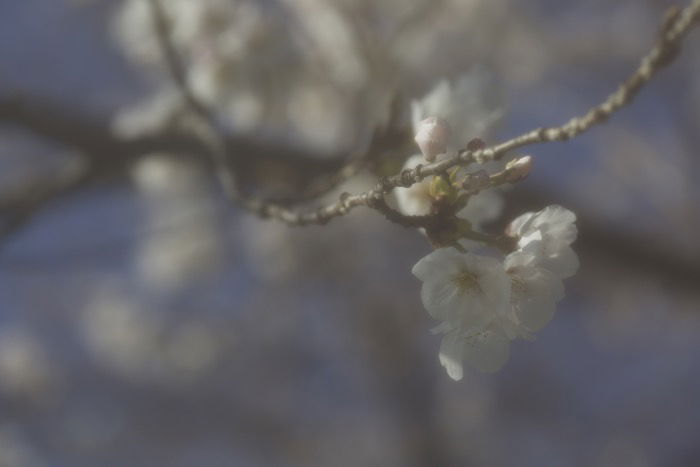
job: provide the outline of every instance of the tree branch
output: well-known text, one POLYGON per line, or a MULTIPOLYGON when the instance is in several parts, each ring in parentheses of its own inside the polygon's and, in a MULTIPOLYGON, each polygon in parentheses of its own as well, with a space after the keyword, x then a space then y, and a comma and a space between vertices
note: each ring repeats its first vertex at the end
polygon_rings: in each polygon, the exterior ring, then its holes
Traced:
POLYGON ((23 187, 21 191, 4 199, 0 204, 0 248, 6 244, 5 240, 24 226, 39 212, 51 203, 65 196, 72 194, 89 183, 93 176, 92 168, 76 160, 75 164, 70 164, 53 177, 36 182, 27 187, 23 187))
POLYGON ((214 160, 220 180, 229 199, 242 208, 265 218, 273 218, 294 226, 314 224, 324 224, 334 218, 345 215, 354 208, 361 206, 369 207, 382 212, 391 220, 393 213, 383 211, 386 204, 381 202, 384 196, 396 187, 406 187, 458 165, 465 166, 473 163, 499 159, 511 150, 534 144, 568 140, 577 136, 594 126, 603 123, 618 110, 632 102, 640 90, 661 70, 671 63, 677 55, 682 41, 700 16, 700 0, 694 0, 682 10, 671 9, 665 19, 656 43, 642 60, 638 68, 604 101, 581 116, 575 117, 559 127, 538 128, 497 145, 475 151, 462 150, 457 155, 432 164, 404 170, 399 174, 381 179, 375 188, 363 193, 354 195, 343 194, 337 201, 309 212, 301 212, 261 198, 244 197, 237 189, 234 175, 225 163, 225 147, 220 143, 221 137, 213 121, 188 87, 184 71, 169 36, 159 0, 150 0, 154 14, 154 23, 173 77, 194 113, 200 116, 210 157, 214 160))
MULTIPOLYGON (((537 129, 492 147, 474 151, 461 151, 457 156, 432 164, 404 171, 391 177, 383 178, 373 190, 355 195, 344 194, 338 201, 311 211, 304 211, 291 207, 301 202, 311 200, 329 191, 364 167, 370 161, 382 153, 389 153, 407 139, 407 130, 379 129, 366 152, 328 158, 317 158, 287 146, 237 137, 222 136, 202 105, 199 111, 209 134, 208 138, 167 131, 125 140, 113 134, 108 121, 24 96, 0 96, 0 121, 24 127, 35 134, 79 151, 89 167, 71 189, 62 175, 50 184, 45 179, 26 189, 26 195, 34 201, 23 203, 13 196, 9 199, 17 201, 14 211, 22 214, 3 225, 6 235, 19 229, 30 219, 32 210, 38 211, 50 201, 49 194, 59 195, 83 186, 88 180, 107 175, 113 177, 123 176, 134 161, 148 153, 161 152, 189 158, 195 163, 205 163, 207 154, 216 169, 217 176, 233 180, 234 173, 247 184, 257 187, 261 185, 260 162, 278 165, 286 175, 285 182, 308 188, 301 196, 287 196, 268 199, 244 196, 234 184, 235 190, 226 193, 237 205, 260 216, 278 219, 290 225, 323 224, 359 206, 374 208, 392 221, 413 227, 423 221, 398 215, 384 203, 384 196, 396 187, 406 187, 454 166, 500 158, 510 150, 533 144, 567 140, 606 120, 616 111, 630 103, 643 86, 676 57, 682 41, 700 15, 700 0, 695 0, 685 9, 670 9, 663 25, 657 42, 632 75, 602 103, 559 127, 537 129), (219 151, 217 157, 212 157, 213 148, 219 151)), ((181 92, 187 92, 187 82, 181 79, 181 92)), ((5 218, 10 211, 8 203, 3 202, 5 218)), ((170 72, 182 75, 182 69, 175 66, 170 72)), ((171 48, 171 60, 178 57, 171 48)), ((161 32, 168 32, 161 24, 161 32)))

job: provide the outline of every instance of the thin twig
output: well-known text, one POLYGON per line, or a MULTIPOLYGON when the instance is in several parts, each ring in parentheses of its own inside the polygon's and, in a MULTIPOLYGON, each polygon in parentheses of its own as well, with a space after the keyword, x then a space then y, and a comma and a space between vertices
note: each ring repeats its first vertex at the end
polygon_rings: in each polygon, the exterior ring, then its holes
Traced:
POLYGON ((181 61, 177 51, 171 39, 170 26, 162 5, 159 0, 150 0, 151 14, 157 38, 170 74, 185 102, 196 118, 194 130, 209 149, 210 155, 218 168, 217 176, 226 194, 234 201, 243 199, 238 190, 238 186, 234 171, 230 169, 228 159, 228 152, 225 139, 221 135, 215 120, 206 107, 197 97, 191 89, 187 80, 186 67, 181 61))
MULTIPOLYGON (((338 201, 309 212, 300 212, 263 199, 243 197, 236 189, 235 178, 227 166, 225 146, 220 143, 223 139, 219 133, 213 120, 191 91, 187 83, 185 70, 181 63, 168 33, 167 22, 159 0, 149 0, 153 8, 155 26, 171 73, 194 114, 199 115, 205 131, 203 131, 204 138, 211 150, 210 155, 217 165, 220 179, 225 192, 231 200, 241 207, 262 217, 274 218, 290 225, 324 224, 334 218, 345 215, 351 210, 359 206, 369 207, 382 212, 386 205, 382 200, 386 194, 397 187, 408 187, 428 177, 442 172, 454 166, 499 159, 509 151, 533 144, 570 140, 596 125, 603 123, 618 110, 630 103, 641 89, 662 69, 669 65, 677 55, 682 41, 700 16, 700 0, 694 0, 682 10, 671 10, 673 14, 667 15, 657 41, 651 50, 641 61, 639 66, 626 81, 600 104, 592 108, 584 115, 573 118, 562 126, 536 129, 494 146, 475 151, 463 150, 457 155, 432 164, 404 170, 399 174, 381 179, 376 187, 366 192, 355 195, 343 194, 338 201)), ((386 218, 396 217, 390 211, 386 218)))
POLYGON ((374 136, 369 149, 352 155, 336 173, 317 186, 313 187, 312 192, 298 198, 278 202, 245 196, 240 190, 235 173, 231 167, 225 135, 221 131, 214 117, 205 104, 201 102, 191 89, 187 79, 186 68, 180 57, 172 40, 168 20, 160 0, 149 0, 153 21, 153 26, 169 72, 182 97, 196 119, 196 133, 209 150, 209 154, 217 169, 216 174, 225 195, 237 205, 262 217, 273 217, 292 225, 323 224, 325 216, 321 211, 300 216, 286 205, 311 199, 311 194, 316 198, 330 191, 360 171, 371 157, 385 149, 387 141, 395 142, 401 135, 397 135, 392 132, 397 116, 393 107, 386 129, 380 129, 374 136))

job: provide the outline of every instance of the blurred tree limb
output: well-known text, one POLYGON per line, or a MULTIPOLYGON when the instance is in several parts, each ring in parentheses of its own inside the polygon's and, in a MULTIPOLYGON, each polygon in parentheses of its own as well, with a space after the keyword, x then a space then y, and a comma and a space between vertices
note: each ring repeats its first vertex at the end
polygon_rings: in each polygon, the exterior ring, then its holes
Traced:
MULTIPOLYGON (((406 143, 409 131, 394 128, 391 124, 377 131, 366 149, 349 154, 320 158, 282 144, 222 135, 208 116, 204 107, 197 109, 209 130, 205 136, 170 129, 133 138, 118 137, 112 130, 109 120, 78 112, 74 108, 25 95, 0 96, 0 124, 22 127, 34 136, 46 139, 60 146, 76 150, 78 160, 51 179, 43 177, 11 193, 0 193, 0 239, 16 232, 47 205, 92 183, 112 179, 124 179, 132 164, 145 155, 157 152, 187 159, 194 164, 205 164, 219 175, 234 176, 245 182, 244 186, 232 185, 236 192, 234 199, 246 209, 264 217, 273 217, 293 225, 323 223, 361 205, 392 213, 383 201, 383 196, 395 187, 409 185, 453 166, 502 157, 508 151, 531 144, 570 139, 604 121, 623 106, 627 105, 649 80, 676 57, 683 39, 700 15, 700 0, 695 0, 685 9, 671 9, 664 22, 657 42, 632 75, 599 106, 559 127, 537 129, 498 145, 475 151, 463 151, 456 157, 383 178, 373 190, 359 195, 344 195, 339 201, 310 212, 298 212, 298 205, 326 193, 374 159, 406 143), (274 173, 286 187, 266 199, 245 193, 264 191, 274 173), (211 138, 218 139, 219 155, 213 158, 211 138)), ((669 277, 697 277, 699 267, 695 264, 684 262, 679 255, 668 256, 649 248, 647 242, 623 242, 600 225, 587 235, 595 235, 595 242, 615 255, 643 269, 654 270, 669 277), (658 264, 666 264, 659 272, 658 264)), ((595 226, 597 222, 583 214, 581 225, 595 226)), ((167 29, 162 26, 163 46, 167 46, 167 29)), ((183 80, 181 87, 183 93, 189 92, 183 80)), ((178 60, 173 48, 171 60, 178 60)), ((176 63, 171 73, 179 73, 176 63)))
POLYGON ((153 19, 153 25, 172 78, 198 122, 197 132, 208 150, 208 154, 216 167, 217 176, 227 197, 236 205, 263 218, 273 218, 291 225, 300 226, 312 224, 324 224, 334 218, 342 216, 358 206, 364 206, 380 211, 390 220, 412 228, 424 221, 427 227, 433 220, 429 218, 412 220, 391 209, 382 199, 396 187, 409 187, 429 176, 441 174, 453 166, 466 166, 472 163, 500 159, 512 150, 535 144, 570 140, 598 124, 603 123, 618 110, 630 103, 643 87, 661 70, 670 64, 678 55, 682 41, 700 17, 700 0, 694 0, 684 9, 670 8, 663 21, 656 42, 648 54, 643 57, 638 68, 611 94, 601 103, 593 107, 582 116, 575 117, 559 127, 538 128, 499 144, 482 149, 474 150, 464 149, 455 156, 433 163, 411 169, 405 169, 396 175, 382 178, 374 188, 364 193, 353 195, 343 193, 336 202, 308 211, 301 211, 261 198, 245 196, 238 188, 237 175, 228 164, 225 141, 208 110, 189 88, 182 63, 171 40, 169 28, 160 0, 149 0, 153 19))

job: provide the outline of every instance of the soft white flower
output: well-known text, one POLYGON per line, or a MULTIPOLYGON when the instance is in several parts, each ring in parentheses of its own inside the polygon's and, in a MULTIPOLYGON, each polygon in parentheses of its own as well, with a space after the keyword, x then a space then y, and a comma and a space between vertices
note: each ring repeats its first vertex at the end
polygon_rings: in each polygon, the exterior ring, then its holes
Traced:
POLYGON ((578 268, 579 264, 578 257, 570 246, 577 236, 576 217, 574 213, 558 205, 552 205, 536 213, 526 213, 513 220, 507 230, 508 234, 518 240, 518 246, 520 250, 534 254, 537 260, 538 265, 551 271, 561 278, 566 278, 572 276, 578 268))
POLYGON ((481 327, 487 325, 506 312, 509 304, 510 290, 510 281, 499 261, 490 257, 458 252, 451 248, 440 248, 421 259, 413 268, 412 273, 423 281, 421 296, 425 308, 435 318, 449 323, 452 327, 465 328, 481 327))
POLYGON ((462 365, 463 361, 480 370, 490 372, 498 370, 508 358, 509 339, 501 323, 508 320, 510 311, 511 282, 500 261, 494 258, 459 252, 453 249, 442 248, 435 251, 420 260, 413 268, 413 274, 423 281, 421 296, 424 305, 431 316, 441 321, 434 331, 445 334, 440 351, 440 361, 452 379, 459 380, 463 376, 462 365))
POLYGON ((483 372, 494 372, 501 368, 508 358, 510 341, 519 337, 528 339, 547 324, 555 313, 556 303, 564 297, 564 291, 561 276, 543 265, 543 258, 534 251, 518 250, 509 254, 503 261, 491 257, 459 252, 451 248, 442 248, 435 251, 420 260, 413 268, 413 274, 423 281, 421 296, 423 304, 431 316, 441 322, 432 332, 444 334, 440 350, 440 362, 452 379, 458 380, 463 377, 463 362, 483 372))

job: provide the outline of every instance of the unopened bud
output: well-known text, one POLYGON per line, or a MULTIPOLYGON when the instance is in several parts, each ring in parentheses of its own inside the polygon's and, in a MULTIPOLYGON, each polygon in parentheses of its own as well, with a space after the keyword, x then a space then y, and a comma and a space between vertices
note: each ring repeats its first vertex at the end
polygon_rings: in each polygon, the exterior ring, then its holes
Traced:
POLYGON ((444 120, 433 116, 425 119, 420 122, 416 131, 415 140, 427 162, 433 162, 439 154, 447 152, 447 145, 450 134, 449 124, 444 120))
POLYGON ((524 156, 513 160, 508 163, 505 168, 507 181, 511 183, 517 182, 528 176, 533 166, 533 160, 531 156, 524 156))
POLYGON ((483 149, 486 147, 486 144, 482 139, 478 138, 474 138, 468 142, 467 147, 466 147, 468 151, 475 151, 483 149))

